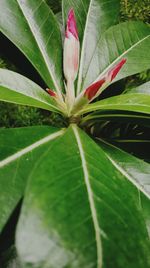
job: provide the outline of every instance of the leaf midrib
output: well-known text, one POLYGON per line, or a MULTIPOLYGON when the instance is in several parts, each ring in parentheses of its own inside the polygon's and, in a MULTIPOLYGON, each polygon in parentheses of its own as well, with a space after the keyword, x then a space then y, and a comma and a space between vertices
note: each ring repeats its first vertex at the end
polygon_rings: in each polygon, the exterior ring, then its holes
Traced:
POLYGON ((30 22, 27 16, 26 17, 26 12, 22 9, 21 4, 20 5, 19 0, 16 0, 21 11, 22 12, 25 19, 31 31, 33 37, 36 42, 37 45, 39 49, 43 59, 45 63, 45 65, 52 78, 54 84, 57 92, 60 97, 61 97, 61 93, 60 92, 59 87, 55 79, 50 67, 49 66, 49 61, 47 60, 47 56, 44 50, 43 51, 43 46, 39 45, 41 44, 39 43, 38 42, 39 39, 38 34, 35 34, 36 28, 35 30, 32 23, 30 23, 30 22))
MULTIPOLYGON (((55 106, 53 105, 49 102, 47 102, 43 100, 39 99, 36 97, 31 96, 27 95, 15 90, 16 89, 12 89, 8 88, 8 86, 4 84, 2 85, 0 85, 1 88, 1 86, 7 90, 12 91, 13 91, 18 94, 24 96, 28 97, 30 99, 38 102, 42 104, 44 104, 48 106, 53 108, 55 112, 56 110, 58 113, 59 109, 55 106)), ((16 103, 14 102, 10 101, 12 102, 10 103, 16 103)), ((22 104, 21 102, 20 104, 22 104)))
POLYGON ((130 174, 125 171, 116 161, 111 158, 111 156, 106 153, 106 150, 105 153, 107 157, 111 162, 113 165, 114 166, 115 166, 120 173, 126 177, 124 178, 126 178, 140 191, 149 199, 150 199, 150 196, 148 192, 146 191, 145 190, 143 186, 143 185, 140 184, 133 179, 130 175, 130 174))
MULTIPOLYGON (((132 46, 127 50, 125 51, 115 60, 106 68, 104 70, 92 83, 93 83, 101 79, 104 74, 116 63, 117 63, 117 61, 127 54, 127 53, 135 47, 140 43, 143 42, 146 38, 150 37, 150 35, 147 35, 147 36, 142 39, 141 39, 132 46)), ((90 67, 90 64, 95 54, 95 52, 93 52, 93 54, 90 60, 90 62, 85 74, 85 75, 82 82, 84 86, 84 82, 86 79, 86 77, 90 67)), ((96 47, 98 46, 100 41, 101 41, 102 37, 100 37, 96 45, 96 47)), ((115 27, 117 26, 119 25, 115 25, 115 27)), ((110 29, 109 27, 108 30, 110 29)))
MULTIPOLYGON (((120 106, 124 107, 129 106, 136 106, 147 107, 145 108, 150 107, 146 104, 140 103, 141 104, 135 103, 121 103, 117 104, 113 103, 114 104, 110 103, 102 104, 101 103, 106 101, 107 100, 103 100, 99 101, 99 103, 88 104, 87 106, 80 111, 79 112, 78 114, 81 114, 94 111, 98 110, 105 109, 104 107, 106 107, 106 108, 110 106, 120 106)), ((137 94, 139 98, 140 95, 145 97, 146 95, 146 94, 135 93, 133 94, 130 93, 129 96, 131 100, 132 94, 133 96, 134 98, 136 95, 137 94)), ((117 97, 122 97, 122 95, 118 95, 118 96, 111 97, 111 99, 113 98, 115 99, 117 97)), ((148 95, 147 95, 148 98, 150 96, 148 95)), ((124 95, 124 96, 128 96, 126 95, 128 94, 124 95)), ((149 114, 149 112, 146 113, 149 114)), ((109 110, 108 108, 107 110, 109 110)))
POLYGON ((114 64, 115 66, 115 62, 116 63, 123 57, 128 53, 134 48, 144 41, 146 41, 144 40, 150 37, 150 35, 147 35, 147 36, 135 43, 135 44, 125 51, 111 63, 108 67, 103 70, 103 72, 92 82, 94 83, 101 79, 106 72, 112 67, 113 67, 114 64))
POLYGON ((103 113, 99 115, 92 115, 92 114, 89 116, 84 117, 81 122, 82 123, 88 120, 106 118, 106 119, 111 117, 112 118, 122 117, 123 118, 127 118, 140 119, 138 120, 143 119, 149 119, 149 116, 139 115, 122 114, 103 114, 103 113))
POLYGON ((0 168, 1 168, 9 164, 18 159, 24 155, 35 149, 44 144, 62 135, 63 135, 65 130, 63 129, 62 129, 43 138, 28 146, 23 149, 22 149, 16 153, 10 156, 9 156, 1 161, 0 162, 0 168))
POLYGON ((97 214, 95 205, 90 183, 89 178, 87 165, 86 160, 84 153, 84 148, 83 150, 82 144, 78 130, 76 126, 77 125, 72 125, 72 127, 76 140, 79 149, 82 165, 83 171, 85 183, 87 190, 89 202, 91 212, 94 226, 95 232, 96 241, 97 249, 97 268, 101 268, 102 266, 102 244, 101 242, 100 229, 97 214))

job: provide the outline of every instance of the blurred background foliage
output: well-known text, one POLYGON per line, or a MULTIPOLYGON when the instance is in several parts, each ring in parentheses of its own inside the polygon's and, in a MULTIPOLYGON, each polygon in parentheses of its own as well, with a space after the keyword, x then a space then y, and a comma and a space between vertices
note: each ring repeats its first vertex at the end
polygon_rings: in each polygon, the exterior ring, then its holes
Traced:
MULTIPOLYGON (((43 110, 30 107, 21 106, 2 102, 0 102, 0 127, 17 127, 33 125, 37 125, 48 124, 58 126, 62 126, 63 123, 60 116, 54 114, 43 110)), ((10 41, 1 34, 0 37, 0 68, 6 68, 11 70, 16 71, 32 79, 39 84, 45 88, 46 86, 40 78, 37 73, 28 61, 18 50, 10 41)), ((141 20, 146 23, 149 23, 150 15, 150 0, 121 0, 120 11, 120 21, 133 20, 141 20)), ((150 80, 150 70, 149 70, 133 76, 126 79, 124 85, 131 87, 142 83, 150 80)), ((47 4, 51 7, 54 13, 57 13, 61 11, 61 0, 46 0, 47 4)), ((115 94, 120 92, 114 90, 114 92, 111 91, 111 95, 115 94)))
POLYGON ((44 1, 48 4, 55 14, 61 11, 61 0, 46 0, 44 1))
MULTIPOLYGON (((121 0, 120 13, 120 21, 139 20, 143 21, 144 23, 149 24, 150 22, 150 0, 121 0)), ((146 70, 146 71, 128 78, 127 80, 126 78, 126 86, 128 86, 130 87, 139 85, 150 80, 150 70, 146 70)))
POLYGON ((121 20, 125 21, 128 20, 134 19, 135 20, 140 20, 146 23, 149 23, 150 17, 150 0, 121 0, 121 7, 120 11, 121 15, 121 20))

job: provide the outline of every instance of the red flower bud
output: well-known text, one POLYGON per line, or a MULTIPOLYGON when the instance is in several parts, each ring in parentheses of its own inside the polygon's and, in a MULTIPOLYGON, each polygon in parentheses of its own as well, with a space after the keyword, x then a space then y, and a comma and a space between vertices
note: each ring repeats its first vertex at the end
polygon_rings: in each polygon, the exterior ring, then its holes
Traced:
POLYGON ((76 22, 75 17, 74 10, 72 9, 71 8, 68 14, 67 27, 66 32, 65 34, 66 38, 70 38, 70 32, 78 41, 78 34, 76 22))
POLYGON ((91 100, 96 97, 96 95, 99 90, 105 82, 106 81, 105 78, 102 79, 89 86, 85 91, 84 96, 85 96, 89 99, 87 100, 91 100))
POLYGON ((97 97, 98 97, 103 90, 110 85, 111 82, 116 76, 122 67, 126 62, 126 59, 122 59, 120 62, 109 71, 108 72, 106 75, 99 80, 90 85, 87 89, 80 93, 76 99, 73 111, 75 111, 79 109, 85 105, 89 102, 90 102, 97 97))
POLYGON ((110 79, 111 82, 116 76, 122 67, 126 62, 127 60, 123 58, 123 59, 110 70, 107 75, 108 79, 110 79))
POLYGON ((49 94, 51 97, 56 97, 56 93, 50 89, 47 88, 46 90, 49 94))

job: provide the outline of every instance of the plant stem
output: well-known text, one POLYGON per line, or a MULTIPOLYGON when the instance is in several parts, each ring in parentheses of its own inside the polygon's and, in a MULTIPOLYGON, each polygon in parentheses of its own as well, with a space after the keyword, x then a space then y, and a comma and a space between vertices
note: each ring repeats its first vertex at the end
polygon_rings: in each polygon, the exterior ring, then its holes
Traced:
POLYGON ((73 105, 74 105, 75 97, 74 82, 70 80, 67 81, 66 96, 66 102, 68 109, 69 114, 71 110, 73 105))

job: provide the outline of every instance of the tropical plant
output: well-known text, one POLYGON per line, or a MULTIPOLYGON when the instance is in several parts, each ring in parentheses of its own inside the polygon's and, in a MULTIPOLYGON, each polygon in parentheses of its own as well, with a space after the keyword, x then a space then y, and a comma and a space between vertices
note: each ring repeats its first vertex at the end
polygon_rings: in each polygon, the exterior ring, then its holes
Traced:
POLYGON ((37 107, 60 114, 64 123, 64 128, 57 128, 49 126, 38 126, 10 129, 1 129, 0 134, 1 159, 0 198, 0 229, 3 236, 6 228, 17 205, 21 206, 15 232, 15 246, 17 250, 17 259, 10 258, 10 253, 6 254, 8 259, 3 266, 8 267, 58 268, 65 267, 74 267, 145 268, 150 267, 150 261, 149 257, 150 247, 149 233, 150 227, 150 197, 149 182, 150 168, 149 164, 114 146, 109 135, 109 141, 102 139, 101 133, 108 124, 113 124, 114 120, 139 123, 144 126, 149 127, 150 101, 149 82, 136 88, 127 90, 119 95, 99 100, 97 98, 111 84, 117 81, 117 87, 121 86, 120 80, 126 77, 148 69, 150 60, 149 47, 150 28, 141 22, 126 22, 118 24, 119 0, 62 0, 62 6, 63 26, 58 23, 56 17, 44 1, 38 0, 0 0, 1 15, 0 20, 0 29, 24 54, 30 61, 39 73, 47 85, 47 90, 42 89, 38 84, 17 73, 4 69, 0 69, 0 100, 13 103, 37 107), (100 130, 99 138, 92 137, 92 126, 97 123, 100 130), (90 135, 85 132, 90 129, 90 135), (91 102, 96 98, 97 102, 91 102))

